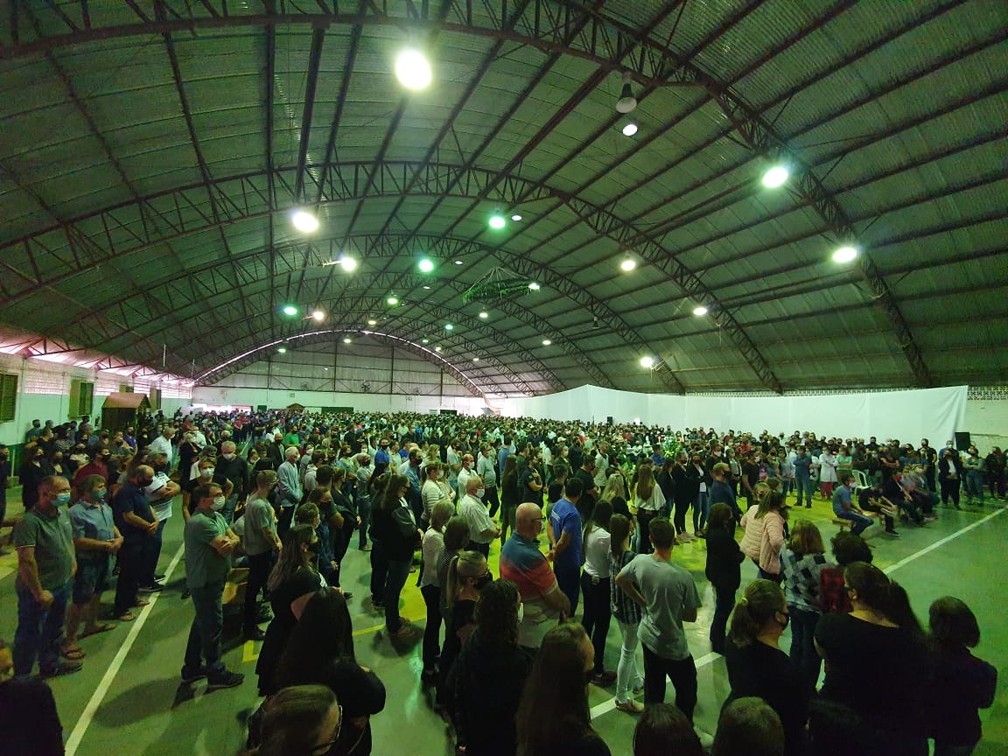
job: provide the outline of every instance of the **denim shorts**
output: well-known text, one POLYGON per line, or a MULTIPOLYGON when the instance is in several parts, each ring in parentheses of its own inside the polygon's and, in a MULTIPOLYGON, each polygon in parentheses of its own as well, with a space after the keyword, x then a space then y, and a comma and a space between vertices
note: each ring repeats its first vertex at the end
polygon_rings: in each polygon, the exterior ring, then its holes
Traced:
POLYGON ((78 561, 78 567, 73 586, 73 602, 76 606, 85 604, 94 596, 98 595, 107 588, 107 583, 109 572, 109 559, 104 559, 97 561, 78 561))

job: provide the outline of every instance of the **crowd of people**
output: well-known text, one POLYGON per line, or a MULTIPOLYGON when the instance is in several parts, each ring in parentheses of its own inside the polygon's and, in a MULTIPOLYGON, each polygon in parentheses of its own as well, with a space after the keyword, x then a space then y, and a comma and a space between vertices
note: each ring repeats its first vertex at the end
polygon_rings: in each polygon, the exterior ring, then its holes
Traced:
MULTIPOLYGON (((157 572, 165 526, 178 502, 184 522, 186 591, 195 612, 180 675, 184 685, 240 686, 245 677, 222 664, 225 587, 236 564, 247 568, 240 617, 244 638, 262 643, 255 670, 263 703, 250 722, 248 748, 260 754, 371 753, 370 718, 385 709, 383 681, 355 660, 348 591, 340 587, 341 564, 351 547, 368 553, 371 571, 367 606, 382 614, 390 643, 422 645, 420 683, 451 727, 459 752, 474 754, 609 754, 590 722, 587 686, 613 687, 616 709, 640 717, 632 744, 635 753, 925 754, 931 737, 938 753, 967 753, 981 738, 977 710, 991 703, 997 672, 969 653, 981 637, 973 612, 955 597, 939 597, 929 609, 930 630, 923 631, 902 588, 875 567, 864 536, 873 527, 895 538, 897 521, 922 526, 943 506, 980 505, 1005 496, 1005 454, 899 442, 777 434, 515 419, 400 414, 328 415, 281 411, 176 414, 141 415, 135 428, 97 429, 87 420, 55 426, 36 421, 26 435, 18 472, 25 514, 16 520, 18 622, 8 682, 0 685, 0 707, 47 695, 30 676, 37 663, 41 678, 73 673, 84 665, 83 639, 115 628, 102 613, 101 594, 115 581, 114 620, 127 623, 165 585, 157 572), (709 636, 711 649, 725 656, 731 689, 712 742, 692 725, 698 698, 696 668, 683 625, 697 621, 702 592, 673 551, 703 541, 715 605, 709 636), (829 557, 818 525, 791 512, 812 507, 815 487, 845 529, 833 538, 829 557), (413 572, 427 611, 423 629, 399 614, 400 597, 413 572), (759 571, 737 602, 742 564, 748 557, 759 571), (613 616, 620 634, 619 659, 605 658, 613 616), (499 577, 489 570, 490 548, 499 549, 499 577), (674 706, 665 704, 667 682, 674 687, 674 706), (778 646, 790 626, 789 654, 778 646), (866 648, 876 661, 866 672, 866 648)), ((0 447, 1 491, 11 473, 7 450, 0 447)))

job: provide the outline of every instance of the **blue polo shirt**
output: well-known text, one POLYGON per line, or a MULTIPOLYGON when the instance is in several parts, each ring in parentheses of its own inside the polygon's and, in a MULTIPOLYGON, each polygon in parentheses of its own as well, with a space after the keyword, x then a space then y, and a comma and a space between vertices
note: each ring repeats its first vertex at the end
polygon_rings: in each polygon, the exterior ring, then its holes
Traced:
MULTIPOLYGON (((82 500, 72 506, 69 510, 72 528, 73 539, 86 538, 102 541, 112 541, 115 537, 115 528, 112 510, 108 505, 102 504, 96 506, 82 500)), ((89 550, 78 551, 78 561, 92 561, 96 562, 109 559, 107 553, 89 550)))
POLYGON ((124 516, 127 512, 131 512, 147 522, 154 522, 155 518, 146 495, 143 490, 132 483, 126 483, 118 492, 114 498, 112 507, 115 516, 114 521, 125 541, 130 542, 137 542, 146 537, 147 531, 136 528, 125 521, 124 516))
POLYGON ((570 544, 564 552, 556 555, 554 562, 554 567, 558 566, 579 569, 582 562, 582 539, 581 535, 582 525, 580 514, 574 504, 562 497, 552 508, 550 514, 550 520, 555 537, 558 542, 564 532, 570 533, 570 544))
POLYGON ((852 502, 851 490, 846 486, 840 486, 834 491, 832 503, 834 513, 838 515, 845 510, 850 509, 852 502))

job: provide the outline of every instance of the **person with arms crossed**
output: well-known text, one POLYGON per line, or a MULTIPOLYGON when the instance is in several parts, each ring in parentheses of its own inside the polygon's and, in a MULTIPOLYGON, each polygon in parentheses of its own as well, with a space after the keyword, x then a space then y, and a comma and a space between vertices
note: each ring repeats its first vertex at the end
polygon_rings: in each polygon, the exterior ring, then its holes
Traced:
POLYGON ((222 595, 231 564, 231 555, 239 541, 238 536, 231 531, 222 515, 226 500, 220 485, 212 483, 199 485, 193 492, 193 498, 197 503, 195 511, 185 527, 184 539, 187 584, 193 600, 195 615, 189 634, 181 676, 183 683, 190 684, 204 677, 208 679, 209 689, 234 687, 243 683, 244 675, 227 671, 221 659, 221 640, 223 625, 222 595))
POLYGON ((518 587, 524 609, 522 618, 519 624, 519 645, 534 652, 538 650, 546 633, 570 612, 570 601, 560 590, 554 573, 550 568, 546 558, 539 550, 538 539, 542 531, 544 519, 541 508, 536 504, 526 502, 516 508, 515 530, 502 549, 500 560, 501 578, 513 581, 518 587))
POLYGON ((18 557, 16 588, 18 603, 18 623, 14 641, 13 664, 15 676, 22 678, 29 676, 37 658, 41 677, 50 677, 77 672, 82 666, 80 648, 64 663, 59 660, 66 608, 77 566, 72 539, 72 527, 67 505, 70 499, 70 485, 64 477, 48 476, 38 486, 37 502, 14 527, 14 542, 18 557))

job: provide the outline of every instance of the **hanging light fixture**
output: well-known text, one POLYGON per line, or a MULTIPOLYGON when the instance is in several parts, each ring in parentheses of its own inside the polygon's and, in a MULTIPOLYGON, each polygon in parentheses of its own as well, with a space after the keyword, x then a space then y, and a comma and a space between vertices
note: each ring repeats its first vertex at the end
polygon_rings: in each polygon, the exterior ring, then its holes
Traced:
POLYGON ((631 72, 628 71, 623 73, 623 83, 619 100, 617 101, 616 108, 617 111, 624 114, 632 112, 637 106, 637 101, 633 94, 631 86, 632 76, 631 72))

